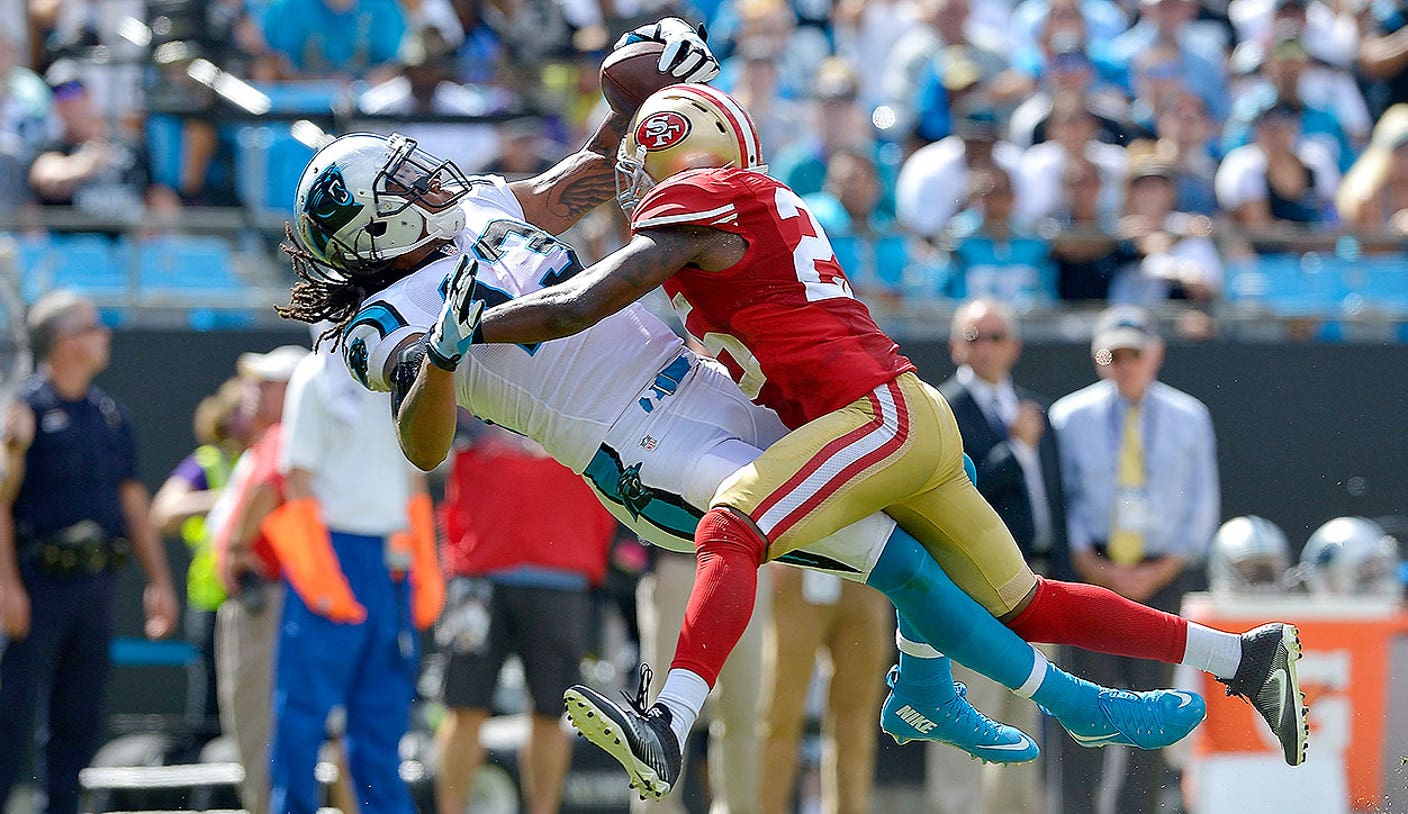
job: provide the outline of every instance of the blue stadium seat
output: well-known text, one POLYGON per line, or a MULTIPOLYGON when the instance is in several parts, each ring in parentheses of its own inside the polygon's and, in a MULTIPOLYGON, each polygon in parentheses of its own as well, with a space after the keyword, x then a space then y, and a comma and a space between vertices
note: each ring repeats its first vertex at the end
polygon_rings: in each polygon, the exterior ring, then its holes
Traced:
POLYGON ((196 291, 208 294, 235 293, 243 287, 233 272, 230 246, 224 238, 204 236, 163 236, 138 242, 136 251, 139 283, 144 294, 153 294, 196 291))
POLYGON ((17 241, 22 276, 21 293, 27 301, 32 302, 47 291, 57 288, 72 288, 91 296, 122 296, 128 292, 129 282, 125 263, 126 239, 95 234, 66 234, 34 235, 21 235, 17 241))
POLYGON ((1369 255, 1354 261, 1346 261, 1339 270, 1340 281, 1346 295, 1346 306, 1356 311, 1360 309, 1399 316, 1408 315, 1408 258, 1403 255, 1369 255))
POLYGON ((314 150, 293 138, 288 125, 268 125, 241 127, 236 147, 235 164, 237 193, 244 205, 256 211, 291 213, 298 179, 314 150))
POLYGON ((1336 266, 1341 262, 1331 257, 1311 253, 1306 255, 1290 254, 1266 254, 1252 259, 1229 261, 1226 267, 1227 279, 1225 293, 1229 302, 1260 307, 1281 316, 1309 316, 1339 313, 1344 297, 1344 287, 1336 266))

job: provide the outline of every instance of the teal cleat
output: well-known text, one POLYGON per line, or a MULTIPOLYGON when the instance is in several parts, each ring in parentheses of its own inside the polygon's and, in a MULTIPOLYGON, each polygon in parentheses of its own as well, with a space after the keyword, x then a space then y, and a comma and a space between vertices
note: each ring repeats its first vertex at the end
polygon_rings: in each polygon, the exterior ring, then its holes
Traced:
POLYGON ((1163 748, 1179 741, 1193 731, 1206 717, 1206 705, 1202 697, 1194 693, 1175 690, 1157 690, 1138 693, 1100 688, 1097 703, 1079 721, 1074 714, 1057 718, 1076 742, 1083 747, 1094 748, 1110 745, 1126 745, 1148 750, 1163 748))
POLYGON ((937 706, 908 696, 897 685, 899 674, 897 665, 888 672, 887 679, 891 692, 883 704, 881 715, 881 728, 900 744, 915 740, 940 742, 954 746, 985 762, 1009 764, 1033 761, 1039 754, 1039 748, 1032 738, 1016 728, 991 720, 973 707, 966 699, 966 686, 955 681, 956 695, 937 706))

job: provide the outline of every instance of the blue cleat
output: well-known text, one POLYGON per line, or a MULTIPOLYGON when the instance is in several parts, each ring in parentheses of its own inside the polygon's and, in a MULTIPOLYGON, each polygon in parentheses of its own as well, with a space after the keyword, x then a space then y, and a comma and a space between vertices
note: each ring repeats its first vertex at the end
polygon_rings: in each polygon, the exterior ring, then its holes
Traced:
POLYGON ((966 686, 955 681, 956 695, 936 706, 907 696, 897 684, 899 671, 896 665, 887 674, 887 684, 892 690, 882 706, 880 727, 900 744, 915 740, 940 742, 954 746, 985 762, 1009 764, 1033 761, 1039 754, 1038 746, 1028 735, 1013 727, 991 720, 973 707, 966 699, 966 686))
POLYGON ((1206 704, 1200 696, 1190 692, 1174 690, 1159 690, 1140 692, 1100 689, 1096 704, 1085 716, 1068 715, 1057 718, 1078 744, 1089 749, 1111 745, 1126 745, 1148 750, 1163 748, 1184 738, 1203 721, 1206 715, 1206 704))

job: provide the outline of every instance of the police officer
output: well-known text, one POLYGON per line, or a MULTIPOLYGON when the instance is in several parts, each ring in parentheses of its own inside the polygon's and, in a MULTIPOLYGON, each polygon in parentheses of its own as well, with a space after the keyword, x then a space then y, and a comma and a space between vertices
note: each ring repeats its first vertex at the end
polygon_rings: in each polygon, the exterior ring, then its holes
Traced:
POLYGON ((147 519, 149 495, 138 479, 135 440, 127 410, 91 382, 108 365, 111 335, 91 302, 69 291, 54 291, 35 302, 26 319, 41 368, 21 387, 20 402, 9 414, 6 479, 0 493, 0 623, 10 640, 0 661, 0 804, 7 799, 34 731, 38 702, 46 692, 50 700, 44 757, 49 814, 73 814, 79 805, 79 773, 93 755, 107 676, 115 570, 130 553, 137 557, 147 576, 144 604, 148 637, 167 636, 177 615, 177 600, 162 544, 147 519))

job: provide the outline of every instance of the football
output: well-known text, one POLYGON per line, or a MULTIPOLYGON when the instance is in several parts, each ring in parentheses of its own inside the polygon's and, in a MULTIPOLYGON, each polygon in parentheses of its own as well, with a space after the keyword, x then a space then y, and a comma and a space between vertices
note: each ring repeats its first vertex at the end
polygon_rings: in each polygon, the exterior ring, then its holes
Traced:
POLYGON ((655 91, 680 81, 667 72, 661 73, 657 67, 664 45, 653 41, 643 41, 626 45, 611 52, 602 63, 600 70, 600 81, 602 92, 612 109, 620 113, 632 114, 645 98, 655 91))

